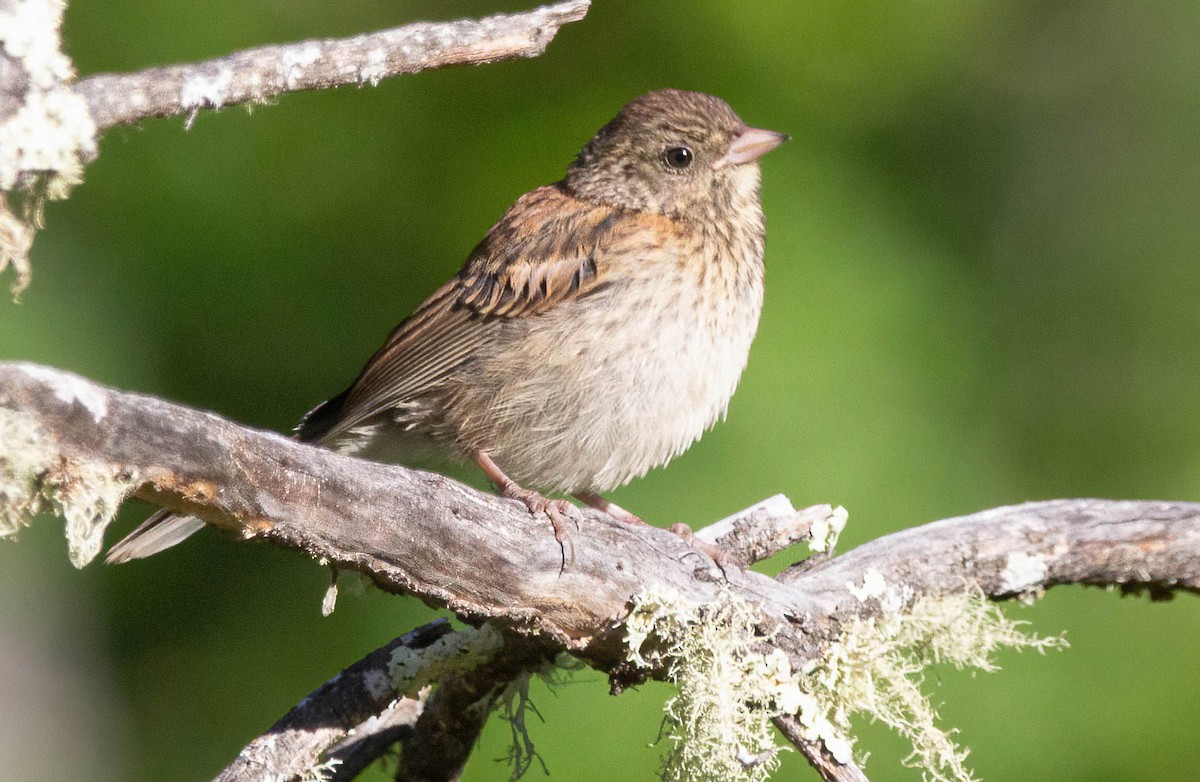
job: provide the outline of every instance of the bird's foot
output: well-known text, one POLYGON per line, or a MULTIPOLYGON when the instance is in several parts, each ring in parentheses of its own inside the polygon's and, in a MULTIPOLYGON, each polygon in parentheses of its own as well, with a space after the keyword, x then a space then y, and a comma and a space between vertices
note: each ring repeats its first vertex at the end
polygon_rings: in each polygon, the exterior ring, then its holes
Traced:
POLYGON ((561 574, 574 560, 574 550, 567 523, 568 518, 578 527, 578 514, 576 508, 569 501, 561 499, 550 499, 535 491, 522 487, 506 475, 487 453, 480 450, 473 453, 473 458, 497 487, 502 497, 519 500, 524 503, 531 514, 545 513, 553 526, 555 539, 560 545, 562 557, 561 574))
POLYGON ((513 482, 501 487, 501 497, 520 500, 527 508, 531 514, 537 515, 543 513, 549 518, 554 531, 554 536, 562 551, 562 570, 566 570, 574 561, 574 546, 569 534, 568 519, 578 528, 578 516, 575 506, 567 500, 548 498, 538 492, 522 487, 513 482))
POLYGON ((593 508, 606 513, 618 520, 626 523, 647 525, 645 521, 638 516, 616 504, 593 492, 580 492, 573 495, 580 501, 593 508))
POLYGON ((685 541, 689 546, 711 558, 723 575, 727 575, 727 568, 738 564, 734 558, 729 553, 717 546, 697 538, 689 525, 681 522, 670 525, 669 530, 685 541))

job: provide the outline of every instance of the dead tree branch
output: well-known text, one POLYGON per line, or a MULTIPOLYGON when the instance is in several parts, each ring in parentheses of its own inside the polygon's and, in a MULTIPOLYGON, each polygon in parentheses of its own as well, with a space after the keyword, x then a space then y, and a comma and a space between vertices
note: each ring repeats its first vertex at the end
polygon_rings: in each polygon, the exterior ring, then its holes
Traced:
POLYGON ((73 64, 63 51, 59 30, 65 3, 55 0, 0 0, 0 273, 11 265, 16 273, 11 289, 14 299, 28 285, 31 275, 29 254, 36 231, 42 227, 45 200, 63 200, 83 179, 84 168, 97 157, 99 136, 110 127, 156 117, 187 116, 189 124, 200 111, 247 103, 266 103, 285 93, 350 85, 375 84, 387 77, 454 65, 489 63, 541 55, 563 25, 584 18, 591 0, 566 0, 522 13, 494 15, 483 19, 414 24, 341 39, 318 39, 291 44, 263 46, 198 63, 152 68, 132 73, 93 75, 76 82, 73 64))
POLYGON ((499 14, 481 19, 415 24, 339 39, 323 39, 253 48, 203 62, 148 69, 134 73, 94 75, 81 80, 74 89, 85 98, 99 131, 153 117, 193 116, 199 111, 246 103, 265 103, 285 93, 350 85, 374 85, 385 78, 453 65, 480 64, 540 56, 563 25, 584 18, 591 0, 568 0, 521 13, 499 14))
MULTIPOLYGON (((364 573, 384 590, 411 593, 428 603, 537 641, 538 656, 568 650, 621 683, 666 673, 633 668, 623 627, 635 598, 650 591, 701 606, 726 593, 753 607, 764 646, 784 652, 796 672, 815 662, 850 622, 900 615, 922 599, 980 591, 993 599, 1011 598, 1067 583, 1115 585, 1160 596, 1178 590, 1200 592, 1200 503, 1058 499, 995 509, 897 532, 815 565, 790 569, 776 579, 734 567, 721 568, 668 532, 618 523, 601 514, 585 512, 574 537, 576 560, 564 571, 546 519, 532 517, 520 504, 469 489, 445 477, 353 459, 150 397, 112 390, 63 372, 28 364, 0 363, 0 533, 17 529, 40 503, 50 502, 68 518, 76 563, 86 562, 100 549, 99 535, 124 496, 136 495, 248 537, 301 551, 320 561, 364 573)), ((760 519, 774 540, 793 540, 799 527, 834 515, 827 507, 789 521, 775 510, 760 519)), ((744 549, 749 560, 775 547, 757 542, 744 549)), ((507 675, 490 678, 491 686, 512 679, 507 675)), ((811 757, 814 744, 799 744, 811 757)))
MULTIPOLYGON (((396 779, 400 782, 453 782, 459 778, 494 706, 505 697, 512 698, 511 710, 519 714, 523 693, 519 684, 528 673, 537 671, 550 665, 555 654, 536 639, 512 638, 506 642, 504 654, 498 654, 488 663, 440 681, 411 733, 405 736, 396 779)), ((519 763, 533 758, 515 758, 519 763)))
POLYGON ((411 731, 424 709, 424 697, 408 698, 400 696, 393 687, 389 666, 393 653, 400 648, 423 649, 452 631, 449 622, 438 620, 404 635, 368 655, 313 692, 272 726, 267 732, 243 749, 234 762, 216 777, 216 782, 243 782, 262 779, 288 779, 301 776, 309 769, 317 765, 323 754, 373 718, 383 713, 402 714, 402 723, 411 731))

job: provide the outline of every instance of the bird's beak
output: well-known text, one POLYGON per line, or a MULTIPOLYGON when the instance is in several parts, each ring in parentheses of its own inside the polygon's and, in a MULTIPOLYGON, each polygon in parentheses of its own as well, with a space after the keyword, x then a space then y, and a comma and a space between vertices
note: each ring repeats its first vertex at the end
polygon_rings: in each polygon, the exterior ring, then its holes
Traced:
POLYGON ((726 165, 739 165, 755 161, 760 157, 790 138, 787 134, 756 128, 746 128, 733 140, 727 152, 722 159, 726 165))

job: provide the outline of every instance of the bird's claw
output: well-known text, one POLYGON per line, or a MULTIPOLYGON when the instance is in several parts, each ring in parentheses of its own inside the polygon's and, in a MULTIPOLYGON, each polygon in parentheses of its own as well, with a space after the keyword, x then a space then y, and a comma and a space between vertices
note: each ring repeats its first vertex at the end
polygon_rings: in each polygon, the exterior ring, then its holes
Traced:
POLYGON ((721 572, 723 576, 727 577, 727 567, 739 565, 731 554, 720 547, 697 538, 690 526, 684 523, 674 523, 668 529, 695 550, 708 556, 721 572))
POLYGON ((568 518, 578 530, 579 516, 576 507, 568 500, 548 498, 535 491, 514 485, 503 492, 503 496, 519 500, 526 506, 530 513, 536 515, 544 513, 549 519, 553 528, 555 540, 559 543, 562 554, 562 562, 560 572, 565 571, 574 561, 575 557, 573 543, 569 535, 568 518))

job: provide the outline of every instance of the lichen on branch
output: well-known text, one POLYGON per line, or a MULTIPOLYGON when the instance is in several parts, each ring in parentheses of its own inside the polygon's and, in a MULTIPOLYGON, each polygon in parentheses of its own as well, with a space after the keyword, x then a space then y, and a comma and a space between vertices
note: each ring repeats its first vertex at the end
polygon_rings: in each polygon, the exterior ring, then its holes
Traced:
POLYGON ((693 606, 676 595, 647 592, 636 597, 625 626, 631 663, 653 668, 667 667, 667 678, 678 687, 678 693, 664 705, 672 745, 664 759, 663 778, 669 782, 697 782, 701 780, 728 780, 732 782, 765 782, 778 766, 778 750, 770 719, 781 714, 793 713, 800 708, 801 692, 787 656, 782 651, 766 647, 767 639, 756 629, 762 615, 755 606, 723 589, 711 603, 693 606))
MULTIPOLYGON (((878 617, 852 620, 843 625, 837 639, 801 674, 802 706, 798 716, 804 738, 820 740, 839 763, 850 763, 855 740, 850 719, 857 715, 883 723, 910 742, 913 750, 905 763, 921 769, 925 779, 941 782, 970 782, 975 779, 965 762, 968 752, 954 741, 955 730, 940 728, 935 707, 921 689, 924 671, 933 664, 949 664, 958 669, 971 668, 987 672, 996 671, 995 652, 1002 648, 1045 650, 1066 647, 1066 641, 1058 636, 1042 637, 1024 630, 1026 623, 1010 619, 977 589, 953 595, 919 598, 908 609, 887 611, 878 617)), ((886 592, 864 598, 886 600, 886 592)))
MULTIPOLYGON (((763 632, 756 607, 724 590, 711 604, 691 605, 676 596, 648 592, 637 597, 626 623, 630 662, 655 669, 664 666, 679 692, 664 705, 672 744, 665 758, 663 778, 669 782, 699 782, 703 780, 765 781, 779 764, 771 720, 782 715, 796 715, 804 739, 820 742, 839 764, 854 762, 852 717, 866 717, 886 725, 910 742, 914 750, 905 762, 921 769, 925 778, 939 782, 974 782, 965 762, 968 752, 954 741, 955 730, 940 728, 935 707, 921 689, 925 669, 937 663, 986 671, 996 671, 995 652, 1002 647, 1043 651, 1067 646, 1061 637, 1040 637, 1025 630, 1024 623, 1009 619, 977 589, 949 596, 920 598, 904 609, 898 603, 878 617, 849 620, 822 655, 797 672, 783 652, 769 647, 771 636, 763 632)), ((863 600, 887 600, 892 586, 875 582, 866 586, 846 585, 863 600)))
POLYGON ((68 459, 58 452, 52 438, 38 426, 36 419, 23 412, 0 407, 0 504, 0 537, 12 536, 31 523, 34 516, 45 509, 65 518, 69 556, 75 567, 83 567, 100 552, 104 530, 114 517, 121 503, 136 488, 138 481, 135 473, 112 465, 68 459))

